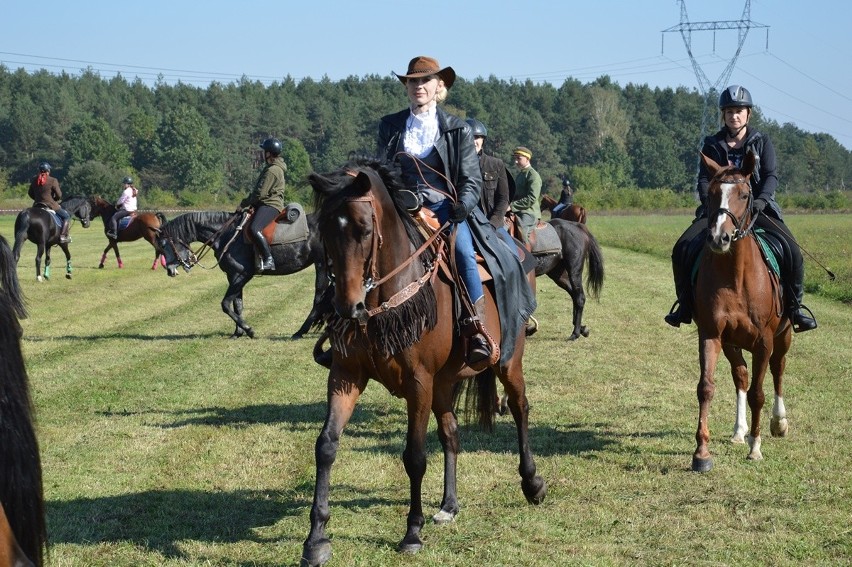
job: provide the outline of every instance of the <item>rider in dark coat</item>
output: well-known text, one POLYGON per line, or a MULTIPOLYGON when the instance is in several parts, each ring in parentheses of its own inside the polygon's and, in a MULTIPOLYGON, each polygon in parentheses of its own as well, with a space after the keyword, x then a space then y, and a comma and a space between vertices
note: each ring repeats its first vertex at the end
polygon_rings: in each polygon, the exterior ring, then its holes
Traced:
POLYGON ((60 243, 66 243, 70 242, 69 234, 71 215, 59 204, 62 198, 62 194, 59 182, 56 178, 50 176, 51 166, 48 162, 42 162, 39 166, 39 173, 32 178, 28 194, 34 201, 34 206, 41 206, 54 211, 62 220, 62 226, 60 232, 60 243))
POLYGON ((471 128, 477 150, 483 182, 480 204, 487 217, 496 230, 505 226, 505 215, 509 208, 510 196, 514 185, 514 181, 505 164, 501 159, 486 154, 482 147, 487 136, 487 130, 484 124, 478 120, 470 118, 465 120, 471 128))
MULTIPOLYGON (((523 332, 525 323, 536 307, 536 302, 517 257, 498 235, 480 207, 481 176, 470 128, 460 119, 447 113, 440 107, 435 107, 438 131, 431 156, 424 156, 428 160, 435 160, 439 172, 455 186, 457 202, 453 209, 453 217, 462 208, 475 245, 485 259, 494 280, 502 333, 500 348, 500 360, 503 364, 511 358, 518 332, 523 332)), ((404 137, 412 110, 407 108, 403 111, 382 117, 379 127, 377 157, 388 162, 398 161, 405 152, 404 137)), ((424 57, 412 59, 407 75, 397 75, 404 84, 409 78, 424 79, 436 76, 444 83, 452 84, 455 74, 450 67, 442 70, 435 59, 424 57)))
MULTIPOLYGON (((783 221, 781 210, 775 199, 775 190, 778 185, 775 150, 768 136, 748 126, 753 103, 749 90, 734 84, 723 91, 719 102, 724 127, 714 135, 705 138, 702 153, 720 165, 741 167, 743 157, 748 153, 754 153, 758 164, 751 178, 754 213, 757 217, 754 225, 781 240, 785 250, 781 268, 781 278, 785 288, 786 310, 796 333, 817 328, 817 321, 802 310, 810 311, 802 305, 804 272, 803 259, 797 242, 783 221)), ((678 299, 665 319, 668 324, 677 327, 682 323, 691 323, 692 267, 702 246, 707 228, 706 206, 710 175, 703 163, 700 167, 697 190, 701 204, 696 211, 696 219, 675 244, 672 254, 673 271, 678 299)))

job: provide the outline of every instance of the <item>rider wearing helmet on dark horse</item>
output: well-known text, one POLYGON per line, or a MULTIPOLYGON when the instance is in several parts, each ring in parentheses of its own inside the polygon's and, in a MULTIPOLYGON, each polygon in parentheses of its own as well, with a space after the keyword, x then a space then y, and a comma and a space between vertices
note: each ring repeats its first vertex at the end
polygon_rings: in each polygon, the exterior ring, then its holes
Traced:
POLYGON ((275 271, 275 265, 270 244, 263 235, 263 229, 275 220, 284 208, 285 177, 286 165, 280 155, 283 149, 282 144, 278 139, 271 137, 263 141, 260 146, 264 153, 265 166, 260 173, 253 190, 240 204, 238 212, 242 212, 246 208, 253 207, 255 211, 250 224, 250 231, 261 258, 260 271, 275 271))
MULTIPOLYGON (((778 183, 775 150, 767 135, 748 126, 753 104, 749 91, 742 86, 731 85, 721 93, 719 104, 723 128, 714 135, 705 138, 702 153, 722 166, 732 165, 739 168, 745 155, 753 152, 759 164, 751 178, 753 202, 752 211, 756 217, 755 226, 776 237, 785 247, 781 269, 781 278, 784 288, 785 310, 796 332, 814 329, 818 326, 809 309, 802 304, 804 271, 802 254, 796 241, 783 221, 781 210, 775 199, 775 189, 778 183)), ((702 163, 699 172, 697 190, 701 204, 696 211, 696 219, 675 244, 672 254, 672 261, 677 300, 664 321, 677 328, 682 323, 690 323, 692 318, 692 268, 702 247, 708 224, 706 206, 707 194, 710 178, 708 170, 702 163)))
POLYGON ((559 215, 564 209, 573 205, 573 189, 569 181, 566 177, 562 182, 562 188, 559 201, 556 205, 554 205, 551 211, 551 218, 559 218, 559 215))
POLYGON ((69 235, 71 220, 71 215, 60 204, 62 197, 61 189, 58 180, 50 175, 51 165, 47 162, 42 162, 39 166, 39 173, 32 178, 28 193, 29 197, 33 199, 33 206, 38 206, 52 210, 62 219, 62 223, 59 242, 63 244, 71 242, 69 235))

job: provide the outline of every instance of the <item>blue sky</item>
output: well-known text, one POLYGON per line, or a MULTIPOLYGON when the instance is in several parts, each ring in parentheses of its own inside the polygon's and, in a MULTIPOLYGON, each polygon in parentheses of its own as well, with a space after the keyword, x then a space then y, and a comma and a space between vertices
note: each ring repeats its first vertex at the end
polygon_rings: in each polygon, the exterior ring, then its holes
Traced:
MULTIPOLYGON (((676 0, 527 0, 523 2, 444 0, 417 2, 378 0, 285 0, 271 4, 215 0, 203 2, 148 0, 138 2, 45 0, 37 3, 7 2, 0 23, 0 62, 9 68, 73 73, 90 66, 106 78, 119 73, 131 81, 137 77, 152 85, 159 74, 167 81, 206 86, 212 80, 228 83, 244 76, 267 84, 285 76, 339 79, 404 72, 410 57, 429 54, 467 79, 494 76, 503 79, 547 81, 559 86, 568 76, 587 84, 605 73, 621 86, 631 83, 662 87, 701 88, 680 34, 661 31, 681 24, 681 4, 676 0)), ((850 10, 846 0, 751 0, 750 20, 768 28, 752 28, 748 34, 729 82, 746 85, 766 116, 781 123, 790 122, 809 132, 827 132, 852 151, 852 36, 849 32, 850 10)), ((737 49, 738 31, 693 31, 690 44, 697 65, 710 85, 718 81, 737 49)), ((746 0, 685 1, 688 23, 741 20, 746 0)))

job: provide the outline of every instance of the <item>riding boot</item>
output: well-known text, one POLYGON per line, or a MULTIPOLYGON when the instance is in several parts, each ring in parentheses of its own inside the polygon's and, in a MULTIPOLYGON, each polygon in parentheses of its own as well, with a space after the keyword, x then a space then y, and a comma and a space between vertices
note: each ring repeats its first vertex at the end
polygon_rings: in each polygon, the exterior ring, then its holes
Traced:
POLYGON ((688 324, 692 323, 692 314, 689 300, 688 299, 691 295, 691 287, 688 279, 685 279, 682 274, 682 268, 676 260, 673 264, 674 279, 677 298, 670 311, 664 318, 666 323, 674 327, 679 327, 681 323, 688 324))
POLYGON ((258 231, 253 234, 257 246, 261 255, 261 260, 260 271, 273 271, 276 269, 270 246, 263 234, 262 231, 258 231))
POLYGON ((803 265, 795 266, 794 264, 792 271, 793 272, 789 286, 791 300, 789 304, 789 316, 795 332, 802 332, 814 329, 818 326, 812 312, 802 304, 804 290, 803 281, 803 265), (806 315, 804 311, 808 311, 806 315))
POLYGON ((71 241, 69 234, 71 224, 70 220, 64 220, 60 231, 60 235, 59 239, 60 243, 70 243, 71 241))
POLYGON ((490 359, 492 352, 488 341, 482 333, 481 329, 485 327, 485 302, 484 297, 480 297, 474 305, 475 315, 478 320, 475 333, 468 338, 468 350, 466 362, 469 367, 476 368, 483 365, 483 363, 490 359))

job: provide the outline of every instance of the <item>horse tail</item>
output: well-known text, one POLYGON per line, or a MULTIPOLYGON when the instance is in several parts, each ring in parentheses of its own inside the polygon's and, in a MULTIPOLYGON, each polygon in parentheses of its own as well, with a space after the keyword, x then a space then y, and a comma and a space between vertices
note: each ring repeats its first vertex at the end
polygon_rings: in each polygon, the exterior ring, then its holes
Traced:
POLYGON ((472 423, 471 416, 475 413, 477 422, 482 429, 489 432, 493 430, 495 410, 497 406, 497 394, 496 375, 490 366, 478 374, 472 379, 457 383, 454 389, 454 407, 460 407, 460 400, 463 389, 465 398, 462 414, 466 424, 472 423))
POLYGON ((30 212, 26 209, 20 212, 16 218, 14 229, 15 240, 13 253, 16 263, 20 256, 20 252, 24 243, 27 239, 27 234, 30 222, 30 212))
POLYGON ((8 305, 14 313, 20 318, 26 318, 26 312, 22 292, 18 281, 16 272, 17 256, 10 248, 8 243, 4 237, 0 234, 0 273, 0 285, 3 289, 0 289, 3 299, 3 306, 8 305))
POLYGON ((42 565, 46 540, 46 532, 41 465, 38 445, 33 424, 33 407, 28 384, 26 369, 20 346, 21 329, 18 318, 25 316, 23 303, 14 268, 9 270, 11 257, 7 242, 0 236, 0 265, 3 287, 0 294, 0 351, 4 360, 3 374, 0 378, 0 445, 0 454, 4 455, 0 463, 0 500, 9 523, 23 552, 37 565, 42 565))
POLYGON ((605 277, 603 257, 601 249, 596 239, 584 224, 579 225, 587 235, 586 256, 588 264, 588 271, 586 279, 586 286, 591 296, 595 299, 599 299, 605 277))

